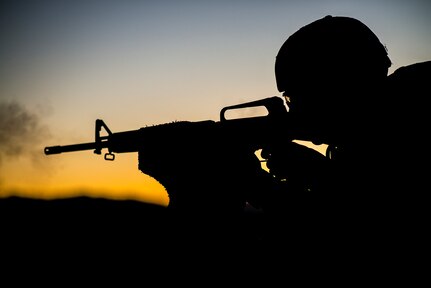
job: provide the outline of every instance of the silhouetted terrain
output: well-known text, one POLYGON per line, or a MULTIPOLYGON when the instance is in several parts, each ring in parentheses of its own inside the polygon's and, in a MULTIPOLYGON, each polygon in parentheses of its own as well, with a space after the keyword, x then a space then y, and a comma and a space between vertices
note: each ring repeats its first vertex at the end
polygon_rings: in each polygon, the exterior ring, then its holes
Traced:
POLYGON ((41 200, 12 197, 0 200, 1 242, 4 252, 16 259, 23 258, 32 261, 43 258, 59 263, 67 262, 71 259, 84 259, 98 263, 112 259, 147 259, 165 261, 178 256, 185 257, 200 255, 199 257, 221 256, 220 252, 236 256, 258 243, 261 215, 255 211, 245 211, 243 216, 229 221, 225 218, 219 222, 217 215, 211 219, 190 215, 179 217, 169 212, 167 207, 135 201, 123 201, 82 197, 53 200, 41 200))

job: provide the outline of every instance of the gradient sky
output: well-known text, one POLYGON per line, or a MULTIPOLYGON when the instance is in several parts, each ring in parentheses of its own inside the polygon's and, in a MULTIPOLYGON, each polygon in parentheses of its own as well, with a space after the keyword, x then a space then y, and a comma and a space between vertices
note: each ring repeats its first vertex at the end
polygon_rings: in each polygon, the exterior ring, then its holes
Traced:
POLYGON ((276 89, 274 73, 274 60, 279 48, 290 35, 303 26, 326 15, 355 17, 370 27, 386 47, 393 63, 390 72, 401 66, 431 59, 431 1, 368 0, 358 1, 317 1, 235 0, 200 1, 164 0, 144 1, 123 0, 119 1, 1 0, 0 8, 0 196, 21 195, 39 197, 66 197, 82 191, 91 196, 117 198, 132 198, 156 203, 167 204, 168 199, 162 186, 155 180, 138 170, 137 153, 117 155, 115 162, 104 161, 103 157, 87 151, 48 156, 43 155, 44 146, 94 141, 94 120, 102 118, 113 132, 137 129, 144 126, 180 120, 198 121, 207 119, 218 120, 220 109, 225 106, 281 94, 276 89))

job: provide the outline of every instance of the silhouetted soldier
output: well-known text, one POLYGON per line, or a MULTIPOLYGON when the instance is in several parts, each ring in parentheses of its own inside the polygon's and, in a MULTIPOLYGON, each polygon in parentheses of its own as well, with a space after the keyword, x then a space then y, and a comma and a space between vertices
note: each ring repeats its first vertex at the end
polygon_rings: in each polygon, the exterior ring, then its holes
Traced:
POLYGON ((154 151, 161 150, 160 154, 140 153, 140 169, 160 181, 167 189, 172 201, 169 206, 175 213, 175 226, 193 230, 191 239, 207 241, 209 237, 199 238, 200 230, 223 241, 238 240, 238 244, 248 244, 245 236, 258 236, 249 240, 253 243, 247 248, 259 247, 260 253, 273 246, 277 249, 284 247, 300 256, 323 253, 326 258, 332 256, 354 259, 370 257, 393 258, 400 255, 392 252, 405 253, 415 243, 421 242, 421 234, 428 225, 425 215, 428 208, 426 164, 424 150, 416 148, 416 140, 422 141, 427 130, 426 112, 420 101, 430 94, 425 84, 429 79, 431 62, 420 63, 399 69, 388 77, 388 69, 392 65, 385 47, 368 27, 354 18, 326 16, 303 27, 290 36, 279 50, 275 63, 276 87, 286 98, 289 109, 285 135, 298 135, 300 139, 328 145, 326 156, 289 140, 274 143, 262 152, 272 175, 261 171, 259 162, 243 153, 240 147, 234 147, 228 142, 213 135, 201 135, 203 142, 191 143, 182 140, 193 135, 177 135, 175 145, 183 154, 171 152, 167 142, 166 147, 154 147, 154 151), (247 202, 264 211, 265 226, 263 231, 241 231, 243 223, 237 221, 247 202))
POLYGON ((424 139, 428 123, 423 101, 430 93, 426 82, 430 80, 431 62, 424 62, 401 68, 388 77, 388 69, 391 65, 386 48, 369 28, 356 18, 326 16, 303 27, 290 36, 282 46, 276 58, 275 71, 278 90, 286 97, 292 122, 303 137, 316 144, 328 144, 327 157, 296 143, 286 143, 265 151, 269 158, 267 165, 273 174, 286 180, 286 189, 272 208, 274 223, 269 242, 275 239, 288 239, 295 249, 310 250, 353 259, 387 259, 397 260, 411 250, 422 254, 424 229, 430 225, 425 215, 429 207, 426 167, 427 153, 418 147, 424 139))

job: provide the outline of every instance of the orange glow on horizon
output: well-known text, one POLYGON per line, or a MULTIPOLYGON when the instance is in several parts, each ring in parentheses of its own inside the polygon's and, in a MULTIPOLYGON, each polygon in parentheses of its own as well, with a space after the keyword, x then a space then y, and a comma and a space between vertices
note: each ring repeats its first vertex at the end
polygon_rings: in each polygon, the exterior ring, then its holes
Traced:
POLYGON ((48 156, 42 155, 37 164, 31 162, 27 159, 17 159, 2 168, 6 177, 2 177, 2 185, 0 185, 0 197, 17 196, 47 199, 64 198, 78 196, 84 196, 114 199, 125 199, 136 200, 165 206, 170 202, 167 193, 163 186, 156 180, 138 170, 137 161, 137 153, 118 154, 115 161, 104 161, 103 156, 95 155, 87 150, 82 152, 70 153, 48 156))

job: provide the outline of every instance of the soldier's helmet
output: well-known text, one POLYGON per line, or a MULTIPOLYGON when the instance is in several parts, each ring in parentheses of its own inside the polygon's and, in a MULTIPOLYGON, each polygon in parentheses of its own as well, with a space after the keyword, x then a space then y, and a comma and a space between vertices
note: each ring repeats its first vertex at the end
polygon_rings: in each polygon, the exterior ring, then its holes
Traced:
POLYGON ((360 85, 359 83, 378 81, 386 77, 391 63, 385 46, 380 42, 378 38, 367 26, 357 19, 341 16, 332 16, 328 15, 309 24, 299 29, 287 39, 281 47, 276 57, 275 66, 275 73, 277 89, 284 94, 289 94, 305 87, 327 88, 331 90, 331 85, 360 85))

